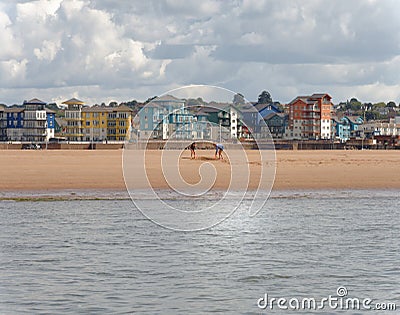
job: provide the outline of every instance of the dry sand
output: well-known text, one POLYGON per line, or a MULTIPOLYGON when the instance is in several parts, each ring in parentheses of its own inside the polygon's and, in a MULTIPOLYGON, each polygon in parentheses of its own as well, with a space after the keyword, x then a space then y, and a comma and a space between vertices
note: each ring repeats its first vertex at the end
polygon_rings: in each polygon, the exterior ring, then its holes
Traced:
MULTIPOLYGON (((2 150, 0 154, 0 191, 38 191, 71 189, 75 190, 88 189, 125 190, 125 185, 122 173, 122 150, 100 150, 88 151, 84 150, 12 151, 2 150)), ((276 151, 276 162, 277 168, 273 190, 318 189, 400 189, 400 151, 373 151, 365 150, 363 151, 276 151)), ((226 187, 229 183, 231 166, 227 160, 223 161, 213 159, 214 151, 197 150, 198 159, 191 160, 189 151, 184 151, 179 162, 183 178, 194 183, 199 179, 196 169, 204 162, 210 162, 216 167, 218 174, 215 185, 217 189, 226 187)), ((149 178, 154 188, 167 188, 166 182, 162 178, 159 165, 161 151, 150 151, 146 156, 149 178)), ((249 166, 252 173, 250 188, 257 187, 259 164, 257 151, 247 151, 250 161, 249 166)), ((243 161, 243 168, 248 164, 243 161)))

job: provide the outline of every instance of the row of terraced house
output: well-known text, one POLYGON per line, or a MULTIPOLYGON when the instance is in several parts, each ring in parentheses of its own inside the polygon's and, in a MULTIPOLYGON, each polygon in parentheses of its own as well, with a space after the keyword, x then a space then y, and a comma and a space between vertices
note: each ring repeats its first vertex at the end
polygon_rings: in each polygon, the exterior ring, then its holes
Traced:
POLYGON ((84 106, 84 102, 74 98, 62 103, 68 107, 65 110, 64 125, 62 128, 61 135, 65 136, 68 141, 123 141, 129 138, 130 133, 129 132, 132 121, 132 109, 124 105, 112 107, 113 106, 84 106))
POLYGON ((0 141, 45 142, 55 137, 57 129, 57 135, 68 141, 124 141, 129 135, 132 119, 132 109, 124 105, 115 107, 105 106, 84 106, 84 102, 74 98, 62 103, 67 106, 64 118, 56 118, 54 111, 46 107, 46 103, 36 98, 25 102, 21 106, 13 107, 0 107, 0 141))
POLYGON ((21 107, 6 107, 0 106, 0 141, 19 141, 40 142, 44 142, 54 137, 55 127, 55 112, 47 108, 45 103, 36 98, 29 101, 25 101, 21 107))
POLYGON ((186 100, 167 95, 155 99, 140 110, 138 116, 134 119, 132 109, 124 105, 116 106, 86 106, 83 101, 73 98, 62 103, 65 107, 64 118, 55 117, 55 112, 47 108, 45 102, 35 99, 28 101, 17 107, 0 107, 0 141, 21 141, 44 142, 57 135, 70 142, 93 141, 123 141, 130 138, 131 134, 146 139, 166 140, 171 138, 188 140, 245 139, 257 138, 262 139, 268 138, 270 134, 274 139, 295 140, 338 140, 345 143, 349 139, 379 136, 400 136, 400 116, 388 122, 369 122, 365 124, 363 118, 356 116, 337 117, 334 113, 330 94, 320 93, 307 96, 298 96, 281 110, 274 104, 247 103, 243 104, 221 103, 212 102, 205 105, 187 106, 186 100))

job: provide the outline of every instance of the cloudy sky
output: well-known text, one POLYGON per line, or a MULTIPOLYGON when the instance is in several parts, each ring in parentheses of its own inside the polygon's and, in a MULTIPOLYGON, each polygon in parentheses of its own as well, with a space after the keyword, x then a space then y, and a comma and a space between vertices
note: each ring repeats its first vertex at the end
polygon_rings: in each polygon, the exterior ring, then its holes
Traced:
POLYGON ((354 97, 362 101, 400 101, 400 1, 396 0, 280 0, 193 1, 175 0, 39 0, 35 1, 11 0, 0 0, 0 103, 13 104, 35 97, 47 102, 59 102, 72 97, 78 97, 90 104, 110 101, 145 100, 149 97, 162 94, 170 89, 191 84, 207 84, 219 86, 244 94, 248 100, 256 100, 259 93, 264 89, 270 92, 274 100, 289 102, 297 95, 324 92, 331 94, 335 103, 354 97))

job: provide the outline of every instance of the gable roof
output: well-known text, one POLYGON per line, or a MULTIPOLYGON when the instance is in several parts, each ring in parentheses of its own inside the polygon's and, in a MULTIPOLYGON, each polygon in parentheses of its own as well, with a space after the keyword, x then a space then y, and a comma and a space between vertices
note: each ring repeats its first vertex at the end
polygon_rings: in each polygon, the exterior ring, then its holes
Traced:
POLYGON ((5 108, 4 112, 5 110, 5 112, 16 113, 23 112, 25 109, 21 107, 7 107, 9 108, 5 108))
POLYGON ((34 98, 28 101, 24 102, 24 104, 33 104, 42 105, 46 105, 46 103, 36 98, 34 98))
POLYGON ((363 119, 359 116, 345 116, 351 123, 356 124, 361 124, 361 122, 357 121, 357 119, 361 119, 361 120, 363 119))
POLYGON ((106 106, 95 105, 90 107, 89 106, 82 108, 82 112, 84 113, 91 112, 133 112, 133 110, 129 107, 125 105, 121 105, 116 107, 106 106))
POLYGON ((313 99, 319 99, 324 97, 327 96, 330 98, 331 98, 329 94, 325 93, 315 93, 311 95, 310 98, 313 99))
POLYGON ((268 120, 275 116, 277 116, 281 118, 285 118, 285 116, 288 116, 284 113, 270 112, 262 118, 265 120, 268 120))
POLYGON ((83 105, 84 103, 84 102, 79 100, 75 98, 72 98, 66 101, 62 102, 62 104, 71 105, 83 105))
POLYGON ((329 94, 325 93, 315 93, 310 96, 298 96, 287 105, 291 105, 294 103, 299 100, 307 104, 311 105, 315 103, 315 101, 319 100, 325 97, 326 95, 329 99, 330 101, 331 97, 329 94))

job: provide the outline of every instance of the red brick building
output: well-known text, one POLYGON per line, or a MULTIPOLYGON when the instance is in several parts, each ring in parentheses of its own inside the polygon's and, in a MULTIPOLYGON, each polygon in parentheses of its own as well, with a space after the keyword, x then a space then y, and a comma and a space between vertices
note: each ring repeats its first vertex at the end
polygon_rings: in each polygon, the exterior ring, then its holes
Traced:
POLYGON ((332 107, 331 96, 328 94, 314 94, 310 96, 299 96, 289 103, 288 106, 289 121, 288 130, 286 133, 286 137, 290 139, 331 139, 331 115, 332 107))

